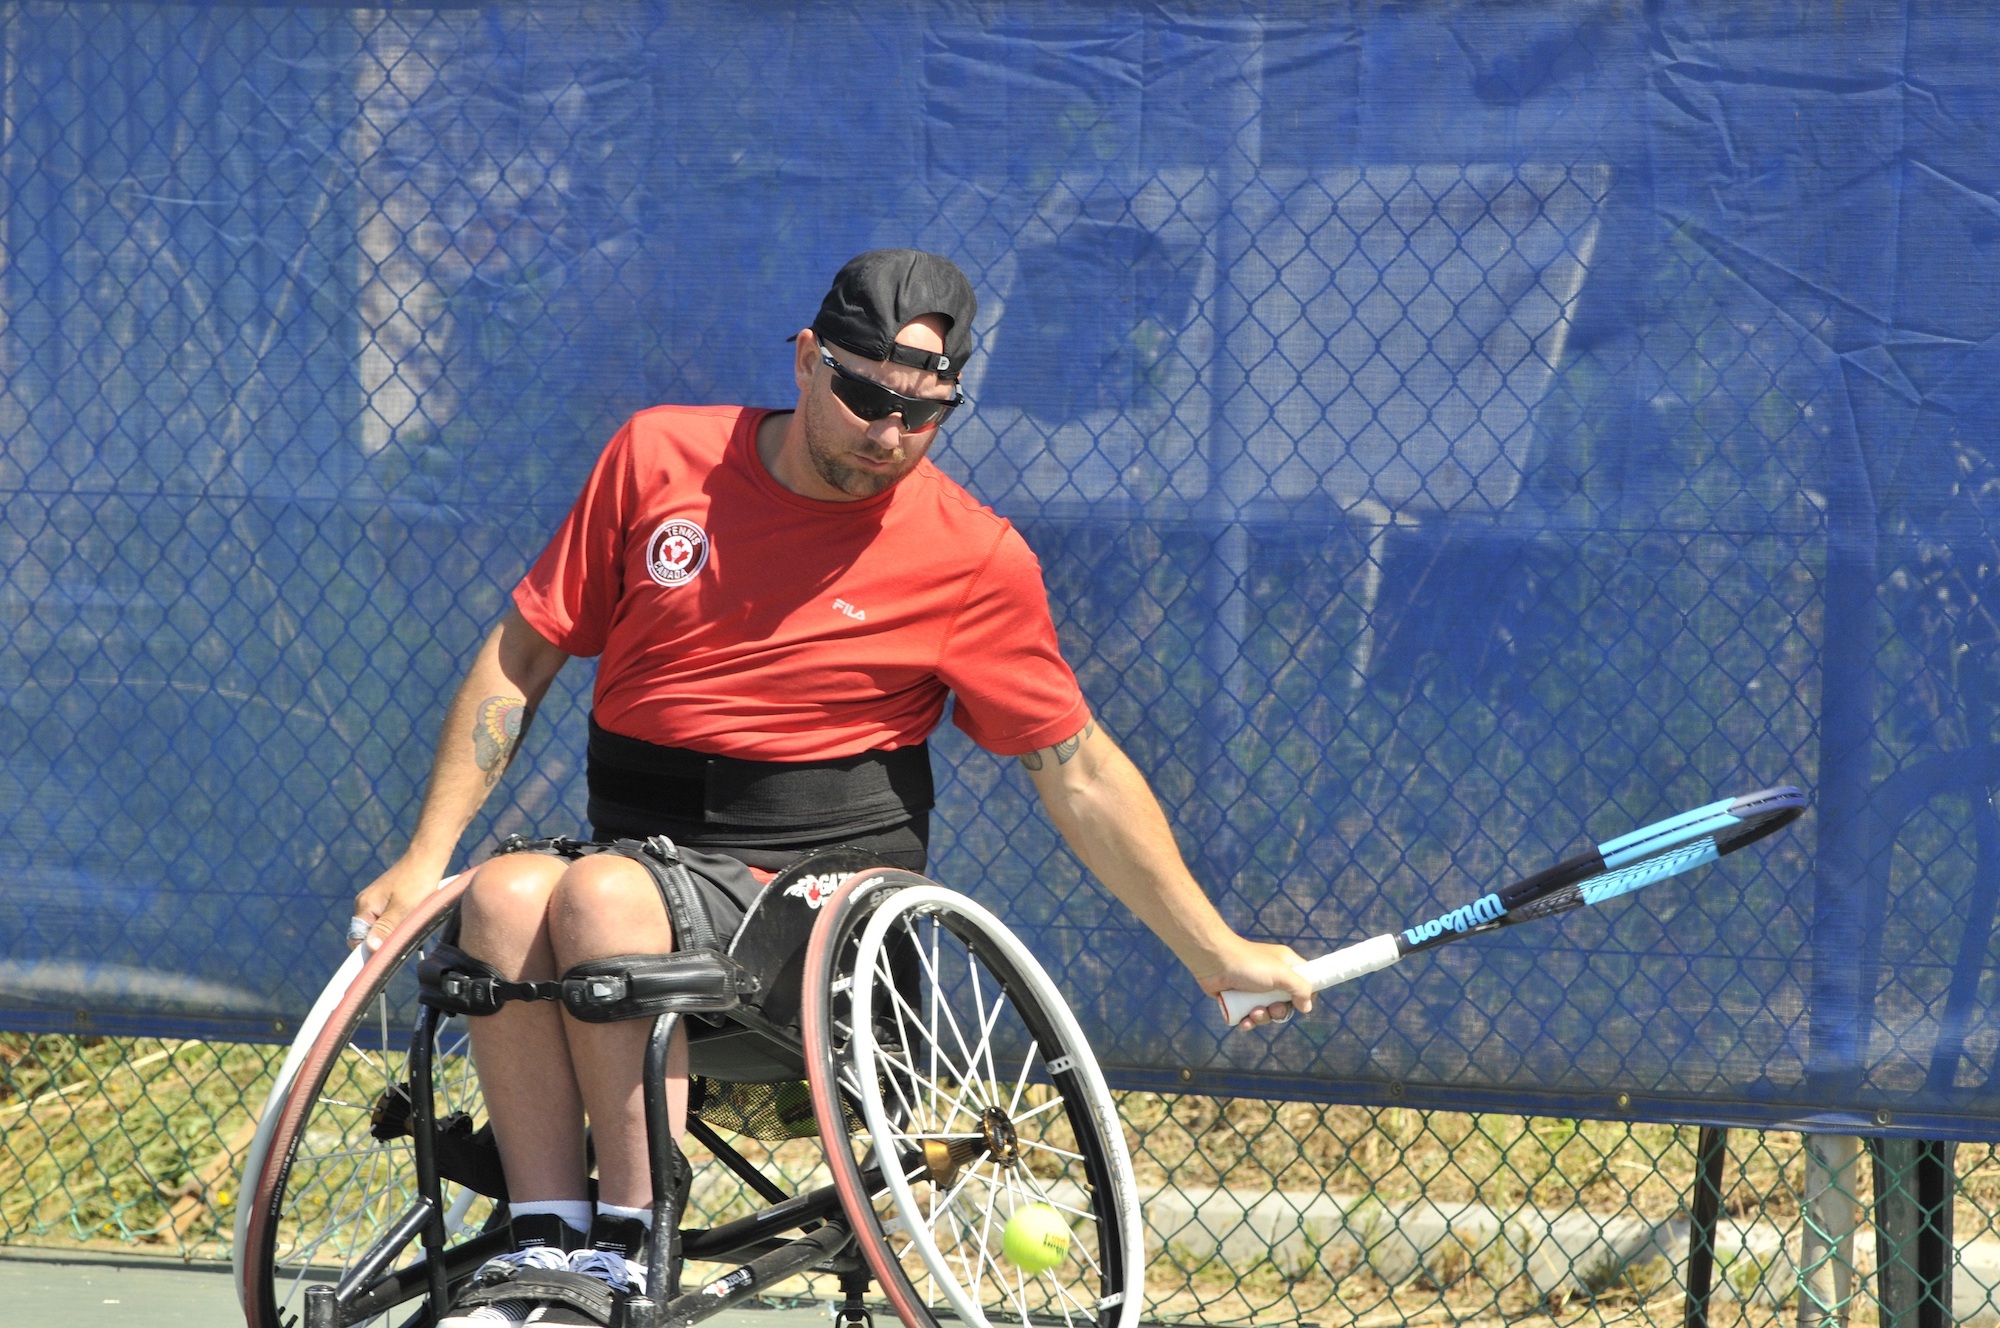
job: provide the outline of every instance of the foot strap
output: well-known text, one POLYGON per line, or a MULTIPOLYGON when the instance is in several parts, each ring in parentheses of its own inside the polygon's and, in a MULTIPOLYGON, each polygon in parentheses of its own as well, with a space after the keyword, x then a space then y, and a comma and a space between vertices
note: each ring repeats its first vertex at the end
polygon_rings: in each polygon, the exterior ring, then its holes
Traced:
POLYGON ((605 1328, 615 1328, 622 1318, 623 1293, 614 1292, 606 1282, 595 1277, 563 1270, 522 1270, 507 1278, 486 1283, 476 1282, 455 1300, 453 1310, 469 1309, 482 1304, 529 1301, 545 1304, 561 1304, 574 1308, 605 1328))

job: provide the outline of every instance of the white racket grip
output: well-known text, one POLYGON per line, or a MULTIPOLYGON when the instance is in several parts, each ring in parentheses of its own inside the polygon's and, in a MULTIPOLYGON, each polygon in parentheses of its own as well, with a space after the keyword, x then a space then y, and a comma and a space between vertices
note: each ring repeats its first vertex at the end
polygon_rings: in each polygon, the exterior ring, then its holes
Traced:
MULTIPOLYGON (((1298 970, 1316 992, 1392 966, 1401 956, 1394 934, 1384 934, 1341 949, 1301 965, 1298 970)), ((1276 990, 1257 993, 1228 990, 1219 994, 1218 999, 1227 1020, 1233 1025, 1258 1008, 1290 999, 1286 992, 1276 990)))

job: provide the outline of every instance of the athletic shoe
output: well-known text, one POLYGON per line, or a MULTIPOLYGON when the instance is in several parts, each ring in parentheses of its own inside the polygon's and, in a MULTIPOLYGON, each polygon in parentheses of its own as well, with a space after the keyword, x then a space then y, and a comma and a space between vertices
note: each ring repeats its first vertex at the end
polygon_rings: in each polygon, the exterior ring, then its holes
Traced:
MULTIPOLYGON (((568 1271, 570 1264, 569 1248, 584 1237, 554 1215, 536 1214, 514 1220, 515 1239, 533 1242, 488 1260, 476 1273, 471 1285, 485 1285, 504 1280, 523 1270, 568 1271)), ((525 1323, 540 1303, 524 1299, 488 1303, 450 1312, 438 1322, 436 1328, 498 1328, 525 1323)))

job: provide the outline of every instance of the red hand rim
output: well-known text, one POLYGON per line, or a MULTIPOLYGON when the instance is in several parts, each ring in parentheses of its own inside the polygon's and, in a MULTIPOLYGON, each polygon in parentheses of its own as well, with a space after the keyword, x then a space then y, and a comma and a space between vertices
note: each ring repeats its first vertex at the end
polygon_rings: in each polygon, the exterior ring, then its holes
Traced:
MULTIPOLYGON (((830 1066, 833 1062, 819 1031, 829 1025, 834 939, 850 895, 863 880, 879 878, 884 868, 850 874, 823 905, 807 947, 802 981, 801 1028, 809 1070, 808 1082, 816 1118, 835 1185, 850 1219, 859 1227, 872 1211, 871 1197, 861 1189, 859 1169, 852 1161, 851 1152, 836 1161, 835 1149, 846 1149, 847 1125, 836 1090, 835 1076, 810 1072, 812 1067, 830 1066)), ((857 1240, 879 1286, 892 1303, 903 1325, 935 1322, 928 1308, 916 1302, 903 1269, 887 1260, 886 1243, 861 1237, 857 1230, 857 1240)))

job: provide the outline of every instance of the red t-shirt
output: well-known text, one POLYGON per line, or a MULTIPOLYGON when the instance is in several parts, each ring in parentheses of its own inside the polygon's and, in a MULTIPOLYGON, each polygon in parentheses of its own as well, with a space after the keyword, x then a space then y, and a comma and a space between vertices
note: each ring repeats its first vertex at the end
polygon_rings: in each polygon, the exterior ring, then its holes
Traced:
POLYGON ((737 407, 657 407, 634 416, 605 449, 575 506, 513 596, 534 629, 570 655, 601 656, 594 692, 594 718, 607 730, 654 743, 749 759, 788 761, 829 759, 921 743, 940 721, 947 693, 957 697, 953 721, 982 747, 1011 756, 1052 745, 1079 732, 1090 715, 1072 672, 1060 655, 1037 560, 1017 532, 925 459, 899 483, 870 500, 826 503, 789 492, 771 477, 754 449, 757 425, 771 412, 737 407))

